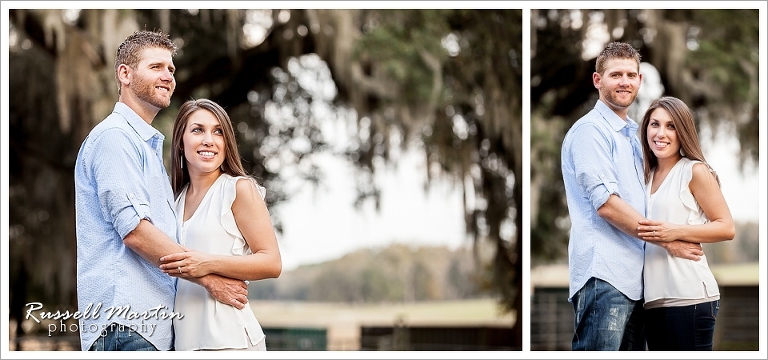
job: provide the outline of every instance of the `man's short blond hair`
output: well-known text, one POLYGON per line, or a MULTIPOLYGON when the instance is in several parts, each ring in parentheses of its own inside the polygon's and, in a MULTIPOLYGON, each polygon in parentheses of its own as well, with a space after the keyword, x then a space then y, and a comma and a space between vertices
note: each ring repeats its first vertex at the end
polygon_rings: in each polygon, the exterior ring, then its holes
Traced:
POLYGON ((608 60, 616 58, 621 59, 631 59, 635 60, 639 68, 641 57, 638 51, 630 44, 621 42, 611 42, 601 51, 597 58, 596 65, 596 72, 602 75, 606 68, 606 64, 608 60))

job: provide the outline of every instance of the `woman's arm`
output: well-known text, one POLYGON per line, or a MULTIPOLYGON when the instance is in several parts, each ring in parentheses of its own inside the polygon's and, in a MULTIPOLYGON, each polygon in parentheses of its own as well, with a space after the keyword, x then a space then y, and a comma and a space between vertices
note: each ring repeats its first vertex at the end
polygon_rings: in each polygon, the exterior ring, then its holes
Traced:
POLYGON ((235 263, 231 268, 231 277, 242 278, 246 280, 257 280, 269 278, 276 278, 282 273, 282 262, 273 225, 266 204, 259 193, 253 181, 245 179, 239 179, 236 186, 237 196, 232 206, 233 213, 238 226, 253 254, 235 258, 244 258, 241 264, 235 263))
POLYGON ((266 205, 252 181, 245 179, 239 179, 236 184, 236 197, 232 205, 232 211, 237 225, 253 254, 242 256, 214 255, 193 251, 173 254, 161 258, 165 265, 161 266, 168 275, 185 278, 190 277, 198 277, 213 273, 227 277, 245 280, 258 280, 278 277, 282 270, 282 264, 276 237, 269 213, 266 205), (180 266, 182 272, 177 271, 180 266))
POLYGON ((730 211, 715 177, 704 163, 695 163, 692 170, 692 178, 689 184, 690 191, 705 214, 710 221, 700 225, 690 225, 674 224, 650 220, 641 220, 637 235, 646 240, 655 241, 663 241, 682 240, 697 243, 710 243, 731 240, 735 237, 735 226, 730 211))

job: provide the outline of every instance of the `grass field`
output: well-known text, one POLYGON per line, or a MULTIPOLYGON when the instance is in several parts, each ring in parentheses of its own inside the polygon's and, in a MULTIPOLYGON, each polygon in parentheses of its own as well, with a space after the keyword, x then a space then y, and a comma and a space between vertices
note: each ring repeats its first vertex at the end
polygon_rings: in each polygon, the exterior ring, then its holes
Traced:
POLYGON ((411 326, 437 326, 478 325, 511 326, 514 321, 514 314, 502 314, 495 300, 491 299, 478 299, 474 300, 375 304, 360 304, 266 301, 251 301, 251 308, 263 327, 326 328, 328 340, 328 350, 358 350, 361 326, 388 326, 400 323, 411 326))

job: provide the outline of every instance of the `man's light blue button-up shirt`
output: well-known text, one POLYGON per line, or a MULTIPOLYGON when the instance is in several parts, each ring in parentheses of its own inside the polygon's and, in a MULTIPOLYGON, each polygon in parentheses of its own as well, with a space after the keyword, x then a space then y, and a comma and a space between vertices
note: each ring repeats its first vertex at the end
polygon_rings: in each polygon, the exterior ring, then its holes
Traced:
POLYGON ((125 104, 118 102, 110 115, 93 129, 81 145, 75 165, 75 195, 77 251, 77 290, 79 311, 85 315, 79 323, 82 350, 87 350, 109 323, 117 323, 136 331, 160 350, 170 350, 173 343, 172 319, 164 319, 163 315, 171 315, 173 311, 176 281, 124 245, 123 238, 137 227, 141 219, 148 219, 166 235, 178 243, 173 196, 168 176, 163 165, 162 153, 164 136, 142 119, 125 104))
POLYGON ((644 197, 645 191, 641 145, 637 136, 638 123, 629 118, 625 121, 619 117, 599 99, 594 108, 574 124, 564 138, 561 153, 561 167, 571 223, 569 246, 569 300, 592 276, 608 282, 632 300, 639 300, 643 293, 643 275, 644 242, 624 233, 599 216, 596 212, 608 199, 611 194, 615 194, 625 201, 642 215, 646 214, 644 197))

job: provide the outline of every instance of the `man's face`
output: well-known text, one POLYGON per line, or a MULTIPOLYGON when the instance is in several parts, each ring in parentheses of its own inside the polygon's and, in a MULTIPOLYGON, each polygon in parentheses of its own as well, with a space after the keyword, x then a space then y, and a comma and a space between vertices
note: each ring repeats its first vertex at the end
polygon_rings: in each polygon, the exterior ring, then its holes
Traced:
POLYGON ((599 91, 600 95, 600 99, 616 112, 625 112, 635 99, 641 84, 642 76, 639 72, 637 62, 633 59, 614 58, 607 61, 605 70, 603 74, 593 73, 593 81, 594 85, 599 91))
POLYGON ((147 48, 142 51, 139 62, 133 72, 130 85, 130 89, 135 95, 139 99, 159 109, 168 107, 176 84, 174 76, 175 68, 170 51, 162 48, 147 48))

